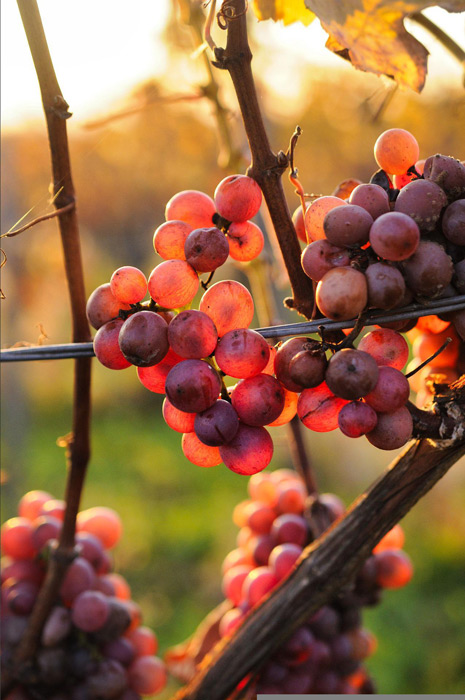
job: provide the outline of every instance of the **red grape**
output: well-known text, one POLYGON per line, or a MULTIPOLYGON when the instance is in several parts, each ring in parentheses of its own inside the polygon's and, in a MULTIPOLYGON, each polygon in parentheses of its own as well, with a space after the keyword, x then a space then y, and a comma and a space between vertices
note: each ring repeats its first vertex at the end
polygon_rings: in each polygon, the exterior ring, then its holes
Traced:
POLYGON ((187 237, 194 227, 182 221, 172 220, 164 223, 157 228, 154 234, 153 243, 155 251, 165 260, 176 259, 185 260, 184 244, 187 237))
POLYGON ((165 392, 171 403, 178 409, 191 413, 201 412, 212 406, 217 399, 221 389, 221 381, 217 372, 205 360, 189 359, 176 364, 169 372, 165 383, 165 392))
POLYGON ((182 450, 186 458, 194 464, 201 467, 208 468, 216 466, 220 464, 222 460, 218 447, 214 446, 208 446, 199 440, 194 431, 190 433, 185 433, 182 438, 182 450))
POLYGON ((403 174, 418 160, 419 154, 419 148, 418 143, 415 138, 409 131, 398 128, 392 128, 382 133, 378 138, 374 147, 374 152, 375 158, 380 168, 391 174, 403 174))
POLYGON ((216 188, 214 195, 215 204, 219 214, 227 220, 231 222, 244 222, 252 218, 257 214, 261 204, 262 196, 261 190, 258 184, 253 179, 243 175, 230 175, 223 179, 216 188))
POLYGON ((233 390, 231 394, 231 402, 238 415, 240 420, 248 425, 257 426, 263 426, 277 419, 284 407, 284 389, 277 379, 267 374, 259 374, 254 376, 240 381, 233 390))
POLYGON ((228 331, 240 328, 247 328, 250 324, 252 320, 254 312, 254 306, 252 296, 245 286, 236 281, 230 280, 221 281, 213 285, 205 292, 200 300, 199 306, 199 310, 207 314, 213 321, 220 337, 226 334, 228 331))
POLYGON ((143 272, 137 268, 130 266, 124 266, 116 270, 112 275, 110 282, 110 288, 112 293, 118 301, 127 304, 135 304, 141 301, 145 296, 147 292, 147 280, 143 272))
POLYGON ((199 272, 210 272, 215 270, 222 265, 227 260, 229 253, 229 243, 224 233, 215 227, 194 229, 186 239, 184 249, 186 260, 193 268, 199 272))
POLYGON ((264 338, 257 332, 249 329, 239 328, 225 333, 219 341, 215 353, 215 359, 220 369, 228 375, 235 378, 248 378, 260 373, 264 370, 268 362, 270 354, 270 347, 264 338))
POLYGON ((239 474, 252 475, 266 468, 271 460, 273 453, 273 442, 265 427, 250 426, 240 422, 236 435, 231 442, 219 448, 221 457, 226 466, 233 471, 239 474))
POLYGON ((148 289, 151 297, 158 304, 167 308, 176 308, 184 306, 190 303, 194 298, 199 286, 199 281, 197 273, 193 267, 187 262, 183 260, 172 259, 159 264, 151 273, 148 282, 148 289))
POLYGON ((416 222, 408 215, 398 211, 394 211, 379 216, 374 222, 370 230, 370 243, 375 252, 381 257, 387 260, 394 261, 399 261, 409 259, 418 248, 420 241, 420 231, 416 222))
POLYGON ((167 203, 165 211, 165 217, 167 221, 178 220, 182 221, 188 224, 193 228, 207 227, 212 225, 212 218, 216 210, 213 200, 207 195, 202 192, 194 190, 185 190, 174 195, 167 203))
POLYGON ((327 432, 338 428, 338 413, 347 401, 334 395, 334 394, 324 382, 316 388, 306 389, 300 394, 297 406, 297 412, 300 419, 308 429, 318 432, 327 432))
POLYGON ((318 283, 316 293, 316 299, 318 307, 325 316, 334 320, 347 320, 358 316, 366 306, 368 298, 367 283, 364 274, 351 267, 343 267, 330 269, 318 283))
POLYGON ((218 341, 218 334, 215 325, 209 316, 201 311, 193 310, 187 310, 179 313, 168 326, 167 335, 172 350, 180 356, 187 359, 199 359, 207 357, 214 352, 218 341))
POLYGON ((119 346, 124 356, 130 363, 140 367, 146 367, 158 364, 166 355, 169 349, 168 334, 168 325, 164 319, 156 313, 144 310, 135 313, 126 320, 121 327, 118 338, 119 346))
POLYGON ((121 318, 108 322, 99 329, 96 334, 93 341, 95 355, 101 364, 110 369, 117 370, 124 369, 132 365, 124 356, 119 346, 119 334, 124 322, 121 318))

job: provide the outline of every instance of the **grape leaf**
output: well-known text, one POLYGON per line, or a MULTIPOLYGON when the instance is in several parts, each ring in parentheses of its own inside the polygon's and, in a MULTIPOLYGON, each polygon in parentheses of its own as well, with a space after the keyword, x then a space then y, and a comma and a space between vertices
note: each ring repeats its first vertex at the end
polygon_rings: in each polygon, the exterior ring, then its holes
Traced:
POLYGON ((259 20, 273 19, 275 21, 282 20, 285 25, 299 21, 307 26, 312 22, 315 17, 314 13, 309 10, 305 5, 304 0, 253 0, 253 8, 255 13, 259 20))
POLYGON ((316 14, 329 36, 327 47, 331 50, 350 60, 355 67, 362 70, 389 76, 401 85, 409 87, 420 93, 426 79, 428 50, 406 30, 403 23, 405 17, 433 5, 437 5, 451 12, 465 11, 465 0, 445 0, 441 2, 424 0, 305 0, 305 5, 316 14))

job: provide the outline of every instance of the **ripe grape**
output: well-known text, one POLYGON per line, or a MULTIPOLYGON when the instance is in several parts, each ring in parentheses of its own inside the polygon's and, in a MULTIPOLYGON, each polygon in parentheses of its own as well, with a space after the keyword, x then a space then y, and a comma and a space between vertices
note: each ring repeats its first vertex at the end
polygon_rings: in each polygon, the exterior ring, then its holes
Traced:
POLYGON ((18 515, 27 519, 33 521, 40 515, 43 504, 52 499, 52 495, 47 492, 40 490, 32 490, 25 494, 20 500, 18 506, 18 515))
POLYGON ((363 273, 351 267, 342 267, 330 269, 318 283, 316 293, 316 300, 319 310, 327 317, 334 320, 347 320, 358 316, 366 306, 368 298, 368 291, 366 279, 363 273))
POLYGON ((215 353, 215 359, 220 369, 228 375, 235 378, 248 378, 260 373, 264 370, 268 362, 270 354, 270 348, 267 342, 260 334, 255 331, 243 328, 239 328, 225 333, 219 341, 215 353))
POLYGON ((221 387, 221 381, 216 371, 205 360, 189 359, 176 364, 169 372, 165 383, 165 392, 171 403, 178 409, 191 413, 195 413, 203 411, 210 407, 217 400, 221 387))
POLYGON ((212 218, 216 211, 215 205, 212 199, 207 195, 202 192, 194 190, 185 190, 176 194, 168 201, 165 211, 165 217, 167 221, 178 220, 182 221, 188 224, 193 228, 208 227, 212 225, 212 218))
POLYGON ((292 358, 300 352, 309 344, 315 342, 307 338, 298 337, 290 339, 279 346, 274 361, 274 372, 277 378, 288 391, 299 392, 302 390, 302 386, 291 379, 289 371, 289 366, 292 358))
POLYGON ((131 305, 118 301, 111 291, 110 283, 106 283, 101 285, 94 290, 87 301, 86 310, 86 315, 91 326, 97 330, 110 321, 118 317, 120 309, 125 310, 129 310, 131 305))
POLYGON ((208 468, 216 466, 220 464, 222 460, 218 447, 214 446, 208 446, 204 443, 200 441, 194 431, 183 435, 182 440, 182 450, 186 458, 194 464, 201 467, 208 468))
POLYGON ((304 273, 314 281, 320 281, 329 270, 335 267, 344 267, 350 265, 350 256, 348 250, 331 244, 325 238, 311 242, 302 252, 301 259, 301 263, 304 273))
POLYGON ((410 559, 406 553, 398 549, 386 549, 376 554, 377 583, 382 587, 392 589, 402 587, 408 583, 411 579, 413 574, 413 567, 410 559))
POLYGON ((297 408, 298 394, 287 389, 283 386, 284 394, 284 406, 281 412, 277 418, 267 424, 270 427, 275 427, 283 425, 289 423, 296 414, 297 412, 297 408))
POLYGON ((338 425, 342 433, 347 436, 353 438, 359 437, 369 432, 375 428, 378 420, 376 412, 373 408, 366 403, 358 401, 352 401, 341 408, 338 418, 338 425))
POLYGON ((451 259, 442 246, 435 242, 425 240, 420 242, 416 252, 403 263, 403 270, 407 284, 415 296, 431 298, 440 296, 452 280, 453 270, 453 264, 451 259))
POLYGON ((144 386, 152 392, 164 394, 166 378, 172 368, 183 359, 179 356, 170 348, 168 352, 161 362, 156 365, 144 368, 139 366, 137 369, 138 378, 144 386))
POLYGON ((76 522, 77 531, 80 532, 84 531, 94 535, 101 540, 106 549, 111 549, 118 543, 122 535, 122 522, 120 517, 114 509, 102 506, 96 506, 82 511, 78 514, 76 522))
POLYGON ((412 218, 418 225, 421 230, 426 232, 433 231, 443 209, 447 204, 447 199, 446 195, 440 186, 431 181, 422 179, 417 179, 404 186, 396 199, 394 211, 404 213, 412 218))
POLYGON ((362 183, 359 179, 353 178, 348 178, 339 183, 339 184, 331 194, 344 200, 349 198, 354 189, 362 183))
POLYGON ((185 260, 184 244, 193 227, 183 221, 172 220, 161 224, 155 231, 153 239, 153 245, 156 252, 165 260, 176 259, 185 260))
POLYGON ((260 228, 254 223, 250 221, 244 222, 232 222, 228 229, 229 249, 229 254, 234 260, 242 262, 247 262, 257 258, 263 249, 264 245, 264 237, 260 228))
POLYGON ((302 547, 294 543, 285 543, 275 546, 270 554, 268 562, 277 579, 281 580, 287 576, 299 558, 303 550, 302 547))
POLYGON ((188 359, 199 359, 207 357, 213 353, 217 345, 218 335, 215 325, 209 316, 201 311, 193 310, 187 310, 179 313, 168 326, 167 333, 169 344, 173 351, 181 357, 188 359))
POLYGON ((317 387, 312 389, 305 389, 299 396, 297 407, 297 412, 300 419, 307 428, 317 432, 327 432, 338 428, 338 413, 347 401, 334 395, 325 382, 324 382, 317 387))
POLYGON ((243 583, 243 597, 246 603, 252 607, 258 603, 263 597, 275 587, 278 582, 278 580, 271 568, 267 566, 262 566, 254 569, 248 573, 243 583))
POLYGON ((370 229, 373 222, 373 218, 367 210, 355 204, 348 204, 343 207, 337 207, 329 211, 326 215, 323 222, 323 226, 325 234, 327 240, 334 245, 347 248, 361 246, 368 242, 370 229))
POLYGON ((165 397, 162 408, 162 411, 165 422, 174 430, 181 433, 194 432, 194 422, 196 414, 194 413, 187 413, 176 408, 171 403, 167 397, 165 397))
POLYGON ((416 222, 409 215, 396 211, 384 214, 378 217, 374 222, 371 228, 369 237, 371 246, 378 255, 383 258, 390 261, 399 261, 408 259, 418 248, 420 241, 420 231, 416 222))
POLYGON ((226 445, 220 447, 219 450, 222 460, 228 468, 236 473, 249 475, 254 474, 266 468, 271 460, 273 453, 273 442, 269 434, 265 428, 260 426, 251 426, 241 423, 235 437, 226 445))
POLYGON ((319 197, 312 202, 306 211, 305 218, 305 226, 308 233, 308 241, 305 238, 305 242, 310 242, 325 238, 325 234, 323 226, 324 219, 328 212, 335 208, 346 204, 346 202, 341 198, 330 195, 319 197))
POLYGON ((239 427, 239 419, 236 410, 227 400, 219 399, 209 408, 195 416, 194 425, 194 430, 200 441, 209 446, 218 446, 229 443, 235 436, 239 427))
POLYGON ((324 379, 327 366, 327 358, 320 344, 316 341, 308 340, 299 352, 293 356, 289 363, 288 369, 291 380, 302 388, 310 388, 318 386, 324 379))
POLYGON ((437 154, 426 159, 423 172, 425 179, 437 183, 446 193, 449 201, 465 198, 465 165, 454 158, 437 154))
POLYGON ((450 204, 444 212, 442 220, 442 230, 447 239, 457 246, 465 246, 465 199, 460 199, 450 204))
POLYGON ((95 632, 103 627, 109 615, 109 605, 107 601, 107 597, 101 592, 88 590, 81 593, 74 599, 71 610, 71 618, 74 625, 85 632, 95 632))
POLYGON ((388 328, 376 329, 364 335, 358 344, 358 349, 368 353, 373 357, 378 365, 386 365, 402 370, 408 359, 409 352, 408 345, 404 337, 396 331, 388 328))
POLYGON ((218 213, 228 221, 233 222, 244 222, 252 218, 257 214, 261 204, 262 198, 262 193, 260 187, 252 178, 242 175, 231 175, 223 179, 216 188, 214 195, 215 203, 218 213))
POLYGON ((240 381, 236 386, 231 393, 231 402, 240 420, 248 425, 255 426, 263 426, 277 419, 284 407, 284 389, 277 379, 267 374, 259 374, 254 376, 240 381))
POLYGON ((168 334, 168 325, 164 319, 156 313, 144 310, 135 313, 126 320, 121 327, 118 338, 119 346, 123 355, 130 363, 140 367, 148 367, 159 363, 166 355, 169 349, 168 334))
POLYGON ((305 227, 304 218, 304 213, 301 206, 297 207, 292 215, 292 219, 296 232, 297 236, 302 242, 306 244, 308 243, 307 238, 305 227))
POLYGON ((373 220, 377 218, 381 215, 390 212, 389 198, 387 193, 383 188, 376 184, 370 183, 357 185, 351 193, 349 199, 349 203, 355 205, 362 207, 372 216, 373 220))
POLYGON ((376 427, 366 436, 369 442, 379 449, 388 450, 396 449, 402 447, 412 437, 413 424, 412 417, 407 407, 404 406, 390 413, 382 413, 378 414, 378 422, 376 427))
POLYGON ((118 301, 127 304, 136 304, 144 298, 147 292, 147 280, 143 272, 137 268, 130 266, 124 266, 116 270, 112 275, 110 281, 110 288, 112 293, 118 301))
POLYGON ((1 548, 4 555, 10 556, 16 559, 31 559, 35 556, 36 552, 33 542, 33 526, 29 520, 23 517, 14 517, 6 521, 1 528, 1 548))
POLYGON ((119 346, 119 334, 124 322, 121 318, 108 322, 101 326, 95 335, 93 343, 95 355, 101 364, 110 369, 119 370, 124 369, 132 365, 124 356, 119 346))
POLYGON ((329 388, 335 395, 345 399, 357 399, 366 396, 376 385, 379 373, 377 364, 374 358, 369 354, 360 350, 346 348, 335 353, 330 359, 326 373, 325 379, 329 388))
POLYGON ((96 574, 90 563, 85 559, 81 557, 77 557, 69 566, 66 572, 60 588, 60 595, 65 605, 70 606, 78 595, 93 588, 96 581, 96 574))
POLYGON ((210 287, 203 295, 199 304, 199 310, 207 314, 213 321, 217 329, 219 337, 221 337, 231 330, 239 328, 247 328, 250 324, 252 320, 254 312, 254 305, 252 297, 250 293, 245 286, 236 281, 230 280, 218 282, 210 287))
POLYGON ((368 289, 368 305, 371 307, 388 310, 399 306, 404 298, 406 287, 404 279, 401 273, 397 268, 385 263, 378 262, 369 265, 365 272, 368 289))
POLYGON ((215 270, 222 265, 227 260, 229 253, 229 243, 224 233, 215 227, 194 229, 186 239, 184 249, 186 261, 198 272, 210 272, 215 270))
POLYGON ((380 366, 378 380, 375 387, 364 397, 365 402, 378 412, 385 413, 393 412, 405 404, 408 399, 410 391, 409 383, 406 377, 397 369, 387 366, 380 366))
POLYGON ((199 281, 197 273, 193 267, 186 261, 182 260, 172 259, 159 264, 151 273, 148 282, 148 288, 150 295, 155 302, 160 305, 169 308, 176 308, 184 306, 190 303, 194 298, 199 286, 199 281))
POLYGON ((374 147, 374 153, 376 161, 380 168, 391 174, 403 174, 418 160, 419 154, 419 148, 418 143, 413 135, 409 132, 403 129, 397 128, 392 128, 382 133, 378 138, 374 147))

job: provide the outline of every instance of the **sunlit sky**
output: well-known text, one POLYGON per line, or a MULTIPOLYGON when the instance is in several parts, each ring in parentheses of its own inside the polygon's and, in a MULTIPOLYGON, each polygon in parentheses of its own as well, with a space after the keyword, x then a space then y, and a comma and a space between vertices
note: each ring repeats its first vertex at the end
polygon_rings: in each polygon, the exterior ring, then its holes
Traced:
MULTIPOLYGON (((87 119, 94 114, 102 114, 114 103, 122 98, 139 82, 145 79, 162 76, 167 68, 168 55, 162 41, 162 32, 169 13, 171 0, 77 0, 40 0, 39 6, 52 57, 63 94, 69 103, 76 120, 87 119)), ((1 114, 3 127, 10 128, 43 116, 37 81, 15 0, 1 0, 1 114)), ((306 60, 341 67, 346 63, 323 48, 327 36, 316 21, 308 29, 298 24, 286 28, 268 22, 259 24, 257 36, 277 49, 284 47, 293 61, 300 55, 306 60)), ((430 49, 429 82, 437 80, 460 83, 461 68, 430 35, 412 25, 410 30, 430 49)), ((465 13, 453 14, 434 8, 425 13, 463 46, 465 33, 465 13)), ((277 62, 271 62, 265 79, 275 81, 275 90, 292 90, 288 75, 284 80, 277 62)))

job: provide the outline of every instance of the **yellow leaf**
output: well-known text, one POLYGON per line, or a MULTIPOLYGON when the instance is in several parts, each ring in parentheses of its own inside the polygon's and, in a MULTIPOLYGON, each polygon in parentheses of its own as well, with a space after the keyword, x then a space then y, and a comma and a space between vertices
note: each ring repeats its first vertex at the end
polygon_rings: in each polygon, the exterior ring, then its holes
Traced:
POLYGON ((314 13, 309 10, 305 5, 304 0, 253 0, 253 9, 259 20, 273 19, 275 21, 282 20, 286 26, 297 21, 301 22, 307 27, 315 17, 314 13))

